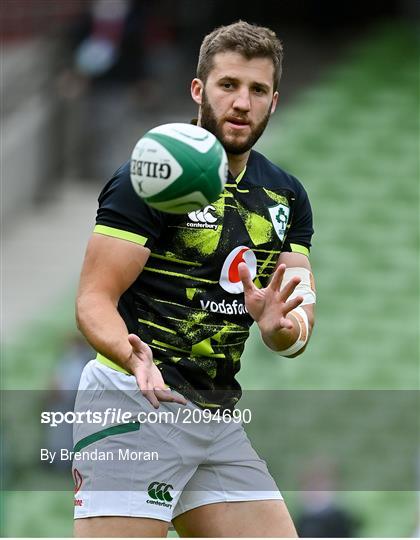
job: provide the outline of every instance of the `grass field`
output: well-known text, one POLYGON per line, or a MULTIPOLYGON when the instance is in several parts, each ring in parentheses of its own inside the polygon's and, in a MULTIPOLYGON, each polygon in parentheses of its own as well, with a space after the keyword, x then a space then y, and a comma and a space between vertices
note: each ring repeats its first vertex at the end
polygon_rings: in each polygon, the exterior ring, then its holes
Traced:
MULTIPOLYGON (((419 379, 418 306, 419 245, 418 180, 418 114, 416 40, 413 29, 395 24, 379 28, 366 39, 356 45, 340 63, 326 74, 316 87, 309 88, 284 112, 280 108, 260 148, 272 159, 301 179, 308 191, 315 215, 315 231, 311 260, 316 278, 318 295, 317 324, 310 347, 303 357, 294 360, 275 357, 263 347, 254 332, 246 348, 240 380, 245 389, 309 390, 384 389, 405 390, 418 388, 419 379)), ((47 386, 51 369, 60 351, 63 338, 73 326, 73 295, 65 292, 48 318, 32 326, 30 360, 26 348, 17 344, 3 351, 2 387, 10 389, 42 389, 47 386)), ((71 493, 55 492, 5 493, 4 536, 65 536, 71 534, 71 493)), ((411 536, 415 525, 416 496, 413 492, 344 492, 341 499, 362 518, 361 534, 365 536, 411 536)), ((299 505, 297 493, 286 493, 292 513, 299 505)))

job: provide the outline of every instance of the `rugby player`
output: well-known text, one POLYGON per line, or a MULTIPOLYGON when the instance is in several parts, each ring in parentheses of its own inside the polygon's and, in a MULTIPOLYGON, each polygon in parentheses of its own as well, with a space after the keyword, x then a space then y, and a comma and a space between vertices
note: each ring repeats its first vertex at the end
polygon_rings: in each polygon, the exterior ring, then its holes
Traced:
MULTIPOLYGON (((230 172, 225 189, 217 201, 198 213, 176 216, 153 210, 138 198, 131 187, 128 162, 119 168, 100 194, 95 228, 87 248, 77 300, 77 324, 98 355, 84 368, 75 409, 82 410, 92 405, 84 394, 97 391, 96 405, 106 407, 103 389, 114 390, 115 406, 135 410, 233 410, 242 392, 235 378, 251 324, 256 321, 265 345, 282 356, 296 357, 305 350, 314 322, 315 294, 308 255, 313 232, 311 209, 306 192, 298 180, 252 149, 277 106, 283 46, 273 31, 241 21, 213 31, 205 37, 200 50, 197 73, 191 84, 191 95, 198 107, 198 124, 215 134, 227 151, 230 172)), ((116 464, 73 462, 76 485, 75 535, 79 537, 106 536, 166 536, 171 520, 180 536, 217 537, 225 536, 296 537, 295 529, 282 497, 263 460, 253 450, 240 423, 192 423, 115 426, 99 433, 96 426, 75 427, 75 443, 78 450, 88 447, 115 451, 118 446, 134 450, 159 450, 159 461, 116 464)))

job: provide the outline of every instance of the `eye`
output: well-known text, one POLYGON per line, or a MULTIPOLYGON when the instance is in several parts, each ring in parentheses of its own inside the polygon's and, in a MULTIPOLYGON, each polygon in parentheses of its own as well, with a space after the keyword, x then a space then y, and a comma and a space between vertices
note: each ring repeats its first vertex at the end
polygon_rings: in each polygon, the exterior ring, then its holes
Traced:
POLYGON ((257 86, 255 87, 254 88, 254 92, 257 94, 261 94, 261 95, 266 93, 265 89, 263 87, 257 86))
POLYGON ((223 82, 221 86, 225 89, 231 89, 233 86, 231 82, 223 82))

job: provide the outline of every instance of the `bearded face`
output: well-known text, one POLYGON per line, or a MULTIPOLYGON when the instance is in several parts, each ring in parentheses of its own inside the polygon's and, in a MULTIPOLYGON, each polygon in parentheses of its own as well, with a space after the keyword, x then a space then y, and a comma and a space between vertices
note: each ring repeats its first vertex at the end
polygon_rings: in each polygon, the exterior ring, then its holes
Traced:
POLYGON ((202 127, 214 134, 224 147, 227 153, 237 155, 242 154, 250 150, 256 143, 263 133, 271 116, 272 101, 269 106, 264 115, 259 121, 255 122, 251 120, 246 112, 235 110, 227 113, 218 117, 210 102, 205 89, 202 94, 201 115, 200 123, 202 127))

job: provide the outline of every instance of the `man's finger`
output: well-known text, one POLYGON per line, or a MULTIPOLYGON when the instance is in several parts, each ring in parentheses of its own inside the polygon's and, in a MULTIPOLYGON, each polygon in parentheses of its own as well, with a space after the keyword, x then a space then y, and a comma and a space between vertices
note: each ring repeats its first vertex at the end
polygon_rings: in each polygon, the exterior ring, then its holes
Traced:
POLYGON ((178 395, 173 393, 168 389, 155 388, 154 391, 155 395, 159 401, 164 402, 172 402, 184 405, 188 404, 187 403, 187 401, 182 395, 178 394, 178 395))
POLYGON ((286 302, 295 289, 297 285, 301 282, 301 278, 297 277, 299 276, 294 276, 280 291, 280 297, 283 302, 286 302))
POLYGON ((284 304, 284 313, 285 315, 297 307, 303 302, 303 297, 301 296, 299 296, 289 301, 284 304))
POLYGON ((247 266, 246 263, 242 262, 238 265, 239 278, 241 279, 244 289, 244 293, 246 294, 250 293, 254 290, 255 286, 252 281, 251 276, 251 275, 247 266))
POLYGON ((151 403, 154 408, 159 408, 159 402, 155 395, 152 384, 148 378, 140 377, 136 375, 137 384, 143 396, 151 403))
POLYGON ((128 336, 128 340, 131 345, 133 349, 133 352, 138 353, 142 353, 143 351, 143 343, 139 337, 135 334, 129 334, 128 336))
POLYGON ((153 390, 141 390, 142 394, 151 404, 155 409, 158 409, 160 405, 158 400, 153 390))
POLYGON ((280 264, 275 271, 269 284, 269 287, 275 291, 277 291, 276 292, 280 290, 281 283, 283 279, 284 273, 286 269, 286 265, 284 264, 280 264))

